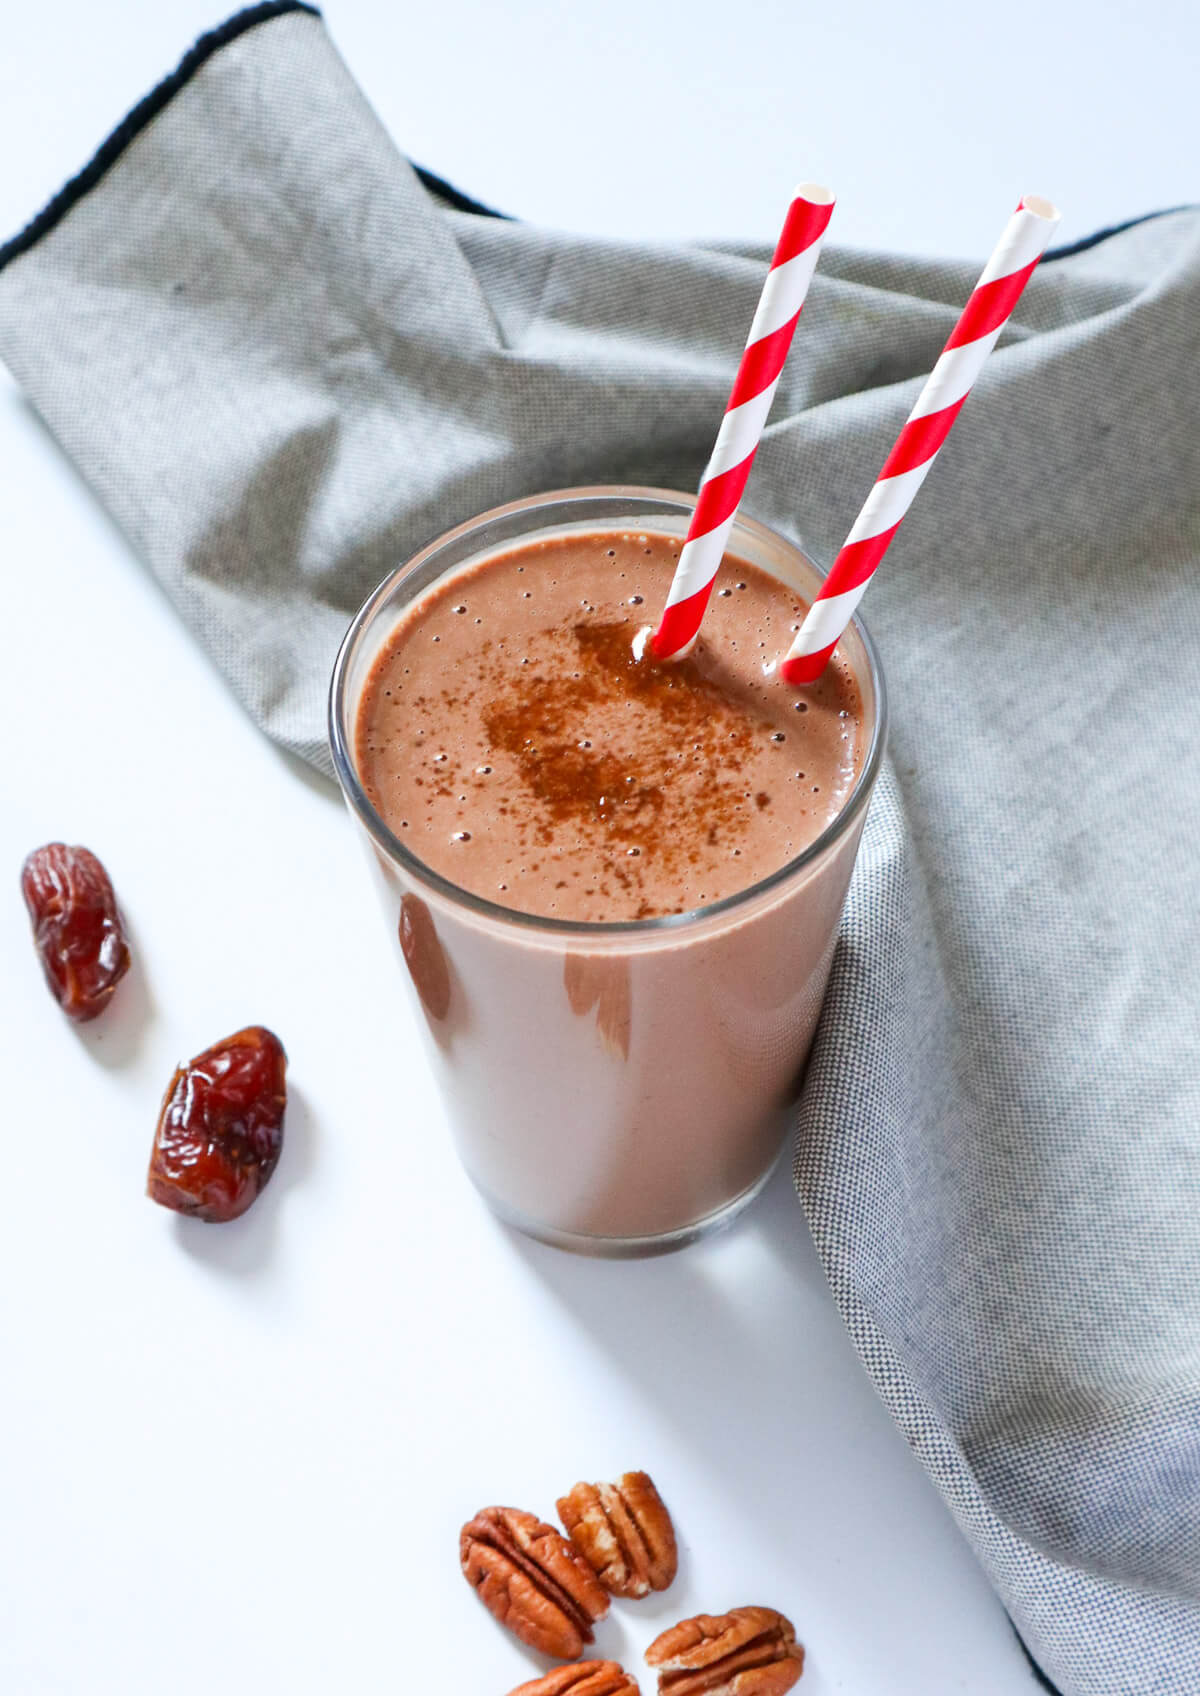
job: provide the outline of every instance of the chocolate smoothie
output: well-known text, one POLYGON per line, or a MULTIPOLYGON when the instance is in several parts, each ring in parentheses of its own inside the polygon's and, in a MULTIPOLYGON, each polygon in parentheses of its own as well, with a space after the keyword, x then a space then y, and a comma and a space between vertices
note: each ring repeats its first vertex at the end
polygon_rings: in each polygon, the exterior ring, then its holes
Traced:
POLYGON ((683 661, 656 663, 643 641, 663 605, 692 502, 656 491, 588 490, 540 497, 479 517, 398 569, 359 614, 340 655, 333 688, 334 759, 351 808, 367 833, 395 941, 464 1166, 497 1213, 535 1236, 590 1252, 639 1252, 680 1242, 733 1215, 764 1181, 785 1138, 802 1066, 813 1036, 878 756, 878 681, 859 630, 852 627, 821 684, 801 693, 780 684, 776 669, 820 579, 801 553, 762 527, 738 518, 698 645, 683 661))
POLYGON ((790 589, 747 561, 728 557, 701 636, 689 658, 658 664, 645 647, 646 622, 664 603, 680 549, 677 537, 620 531, 530 541, 437 587, 408 612, 375 664, 364 693, 357 726, 357 760, 367 795, 384 820, 426 864, 468 891, 522 912, 590 922, 644 919, 704 907, 757 883, 791 860, 836 818, 862 767, 862 699, 848 665, 836 656, 819 684, 801 695, 782 686, 774 672, 806 609, 790 589))

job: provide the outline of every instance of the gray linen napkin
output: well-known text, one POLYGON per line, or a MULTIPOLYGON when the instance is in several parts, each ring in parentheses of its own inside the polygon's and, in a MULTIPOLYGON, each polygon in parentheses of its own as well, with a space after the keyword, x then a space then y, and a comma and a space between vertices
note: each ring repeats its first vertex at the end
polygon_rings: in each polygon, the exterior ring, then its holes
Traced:
MULTIPOLYGON (((872 809, 799 1120, 795 1180, 834 1291, 869 1373, 969 1537, 1038 1663, 1071 1696, 1183 1696, 1200 1691, 1200 881, 1200 757, 1195 696, 1200 641, 1200 213, 1182 210, 1118 231, 1041 266, 873 588, 866 609, 893 687, 892 757, 872 809)), ((559 485, 623 480, 696 487, 763 278, 767 248, 621 246, 475 215, 430 192, 383 132, 313 14, 274 5, 234 21, 128 123, 81 181, 0 259, 0 354, 268 735, 327 772, 323 717, 327 674, 349 615, 389 566, 437 532, 495 502, 559 485)), ((979 265, 853 253, 827 247, 751 481, 746 508, 831 559, 975 279, 979 265)))

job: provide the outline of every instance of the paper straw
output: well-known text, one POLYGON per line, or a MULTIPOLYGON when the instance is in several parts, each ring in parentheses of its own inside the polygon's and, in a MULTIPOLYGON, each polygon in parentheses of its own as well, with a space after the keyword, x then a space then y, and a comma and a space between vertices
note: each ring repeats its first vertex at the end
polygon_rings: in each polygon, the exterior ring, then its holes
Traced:
POLYGON ((1024 196, 1005 229, 848 536, 779 670, 783 680, 792 685, 808 684, 818 679, 940 450, 986 358, 995 345, 1061 217, 1057 208, 1038 196, 1024 196))
POLYGON ((659 659, 682 653, 695 640, 750 471, 834 206, 833 196, 822 186, 806 182, 795 190, 754 317, 743 356, 712 453, 700 485, 697 502, 660 622, 651 637, 651 650, 659 659))

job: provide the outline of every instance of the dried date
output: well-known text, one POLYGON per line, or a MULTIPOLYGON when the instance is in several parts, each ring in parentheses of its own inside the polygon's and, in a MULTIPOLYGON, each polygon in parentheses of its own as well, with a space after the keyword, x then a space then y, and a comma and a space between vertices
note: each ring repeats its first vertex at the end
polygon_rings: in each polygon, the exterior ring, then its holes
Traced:
POLYGON ((162 1104, 149 1169, 146 1193, 161 1205, 212 1223, 234 1219, 249 1208, 273 1173, 281 1151, 286 1100, 286 1054, 277 1037, 264 1027, 249 1027, 217 1043, 175 1071, 162 1104))
POLYGON ((34 940, 48 986, 65 1014, 76 1022, 86 1022, 101 1013, 130 963, 130 955, 110 878, 98 858, 84 847, 53 842, 30 853, 22 867, 21 888, 32 920, 34 940))
POLYGON ((618 1663, 607 1660, 579 1662, 555 1669, 510 1691, 509 1696, 639 1696, 639 1685, 618 1663))

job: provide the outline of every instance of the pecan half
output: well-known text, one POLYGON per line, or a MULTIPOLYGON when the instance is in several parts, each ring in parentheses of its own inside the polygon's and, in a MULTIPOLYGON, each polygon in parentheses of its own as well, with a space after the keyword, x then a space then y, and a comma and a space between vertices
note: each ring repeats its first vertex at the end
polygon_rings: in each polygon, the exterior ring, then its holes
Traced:
POLYGON ((613 1661, 587 1661, 555 1669, 542 1677, 523 1684, 510 1692, 508 1696, 640 1696, 636 1680, 613 1661))
POLYGON ((593 1639, 591 1624, 608 1613, 609 1599, 588 1565, 564 1536, 532 1514, 513 1508, 491 1507, 483 1509, 461 1529, 460 1558, 465 1576, 494 1617, 529 1646, 557 1659, 574 1660, 593 1639))
POLYGON ((668 1587, 677 1573, 677 1554, 675 1536, 670 1516, 650 1477, 645 1472, 629 1472, 613 1483, 579 1483, 556 1503, 560 1519, 577 1547, 611 1595, 626 1598, 639 1598, 668 1587))
POLYGON ((797 1682, 803 1670, 804 1653, 790 1621, 773 1609, 741 1606, 722 1616, 701 1615, 684 1621, 662 1633, 646 1652, 646 1661, 659 1671, 659 1696, 781 1696, 797 1682))

